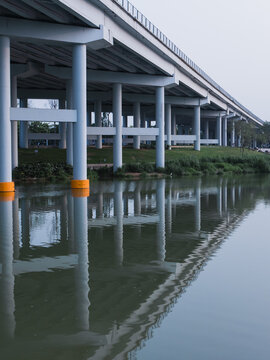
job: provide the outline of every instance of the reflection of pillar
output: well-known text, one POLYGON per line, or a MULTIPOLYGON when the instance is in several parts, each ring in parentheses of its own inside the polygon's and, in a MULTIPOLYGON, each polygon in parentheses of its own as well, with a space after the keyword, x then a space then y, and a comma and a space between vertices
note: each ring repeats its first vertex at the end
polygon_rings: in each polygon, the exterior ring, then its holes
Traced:
POLYGON ((201 229, 201 179, 198 179, 196 186, 196 190, 195 192, 196 196, 195 211, 195 230, 199 232, 201 229))
POLYGON ((219 183, 217 187, 217 207, 218 213, 221 217, 222 215, 222 179, 219 179, 219 183))
POLYGON ((172 230, 172 184, 170 181, 169 186, 169 190, 167 198, 166 209, 166 232, 167 234, 171 234, 172 230))
POLYGON ((67 194, 66 194, 59 200, 61 201, 60 218, 60 226, 61 242, 63 242, 67 240, 68 215, 67 212, 67 194))
POLYGON ((232 185, 231 190, 231 196, 232 206, 234 209, 235 205, 235 185, 232 185))
POLYGON ((69 193, 68 198, 68 202, 67 206, 68 212, 68 236, 69 250, 72 252, 74 252, 75 248, 74 243, 74 202, 73 198, 69 193))
POLYGON ((76 269, 76 296, 77 300, 76 302, 77 316, 78 326, 79 330, 84 331, 89 331, 89 308, 90 304, 89 297, 89 269, 88 246, 88 230, 87 197, 74 197, 74 232, 76 244, 76 248, 78 255, 78 265, 76 269))
POLYGON ((158 260, 161 261, 165 261, 166 249, 166 245, 165 224, 165 179, 163 179, 157 182, 157 211, 159 215, 159 220, 157 226, 157 250, 158 260))
POLYGON ((116 252, 116 261, 117 265, 122 265, 123 261, 123 190, 123 186, 122 182, 117 181, 119 182, 115 182, 114 195, 114 215, 116 219, 116 225, 114 231, 115 250, 116 252))
POLYGON ((227 180, 226 178, 223 188, 223 196, 224 210, 226 214, 227 211, 227 201, 228 197, 227 184, 227 180))
POLYGON ((1 340, 14 338, 16 324, 15 321, 15 313, 14 286, 13 263, 13 246, 12 241, 13 237, 12 234, 13 230, 12 211, 12 201, 0 201, 0 257, 2 265, 2 275, 0 279, 0 332, 1 340))
MULTIPOLYGON (((135 189, 134 196, 134 215, 136 216, 140 216, 141 214, 141 188, 140 183, 137 183, 137 185, 135 189)), ((136 227, 136 236, 139 240, 141 237, 141 224, 137 224, 136 227)))
POLYGON ((22 246, 28 248, 30 245, 30 208, 29 199, 26 198, 22 198, 21 201, 21 228, 22 236, 21 234, 22 240, 22 246))
POLYGON ((18 259, 19 258, 20 246, 20 233, 19 214, 19 200, 17 196, 12 203, 13 217, 13 243, 14 255, 14 259, 18 259))

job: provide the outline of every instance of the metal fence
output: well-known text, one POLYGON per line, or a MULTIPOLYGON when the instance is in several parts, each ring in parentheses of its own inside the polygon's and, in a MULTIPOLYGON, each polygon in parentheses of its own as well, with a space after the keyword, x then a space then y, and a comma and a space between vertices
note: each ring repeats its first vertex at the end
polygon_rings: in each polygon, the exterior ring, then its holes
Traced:
POLYGON ((164 45, 176 55, 183 61, 192 69, 205 79, 209 83, 229 99, 236 105, 241 108, 252 117, 261 123, 265 122, 262 120, 241 104, 226 91, 220 86, 208 75, 187 56, 170 40, 153 24, 135 7, 127 0, 111 0, 116 3, 130 15, 133 19, 137 21, 148 31, 164 45))

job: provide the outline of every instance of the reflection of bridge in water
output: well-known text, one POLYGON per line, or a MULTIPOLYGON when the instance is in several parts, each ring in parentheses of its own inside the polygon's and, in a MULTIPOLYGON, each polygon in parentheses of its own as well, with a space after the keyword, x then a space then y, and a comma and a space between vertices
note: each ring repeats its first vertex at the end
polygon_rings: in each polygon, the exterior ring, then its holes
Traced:
POLYGON ((126 358, 128 353, 141 346, 142 342, 151 336, 151 332, 166 315, 182 293, 196 277, 211 256, 246 215, 256 204, 258 196, 253 185, 243 186, 235 180, 214 179, 205 183, 200 179, 180 181, 157 180, 142 182, 112 182, 94 184, 90 198, 73 198, 66 190, 41 190, 31 194, 22 188, 15 202, 0 202, 1 318, 0 332, 3 339, 9 340, 1 345, 0 355, 15 357, 18 347, 27 355, 31 351, 38 351, 46 345, 46 359, 57 347, 67 351, 82 346, 91 347, 88 358, 94 359, 113 358, 126 358), (48 324, 53 324, 54 333, 48 333, 48 324), (48 234, 55 239, 48 243, 48 234), (53 306, 47 308, 46 301, 53 306))

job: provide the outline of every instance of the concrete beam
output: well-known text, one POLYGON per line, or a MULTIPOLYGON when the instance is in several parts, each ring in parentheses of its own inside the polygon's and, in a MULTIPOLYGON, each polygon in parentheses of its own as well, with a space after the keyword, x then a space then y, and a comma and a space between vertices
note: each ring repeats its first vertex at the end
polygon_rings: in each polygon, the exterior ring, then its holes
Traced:
POLYGON ((10 108, 10 120, 15 121, 20 121, 43 122, 71 122, 75 123, 77 120, 77 110, 66 110, 44 109, 21 108, 10 108))
POLYGON ((1 17, 0 22, 0 35, 21 40, 34 42, 38 42, 70 44, 88 44, 88 46, 95 50, 114 45, 113 44, 113 37, 111 31, 103 25, 99 29, 95 29, 83 27, 51 23, 18 19, 7 18, 1 17))
MULTIPOLYGON (((165 103, 168 104, 174 105, 193 106, 191 107, 198 106, 202 106, 207 104, 211 104, 208 97, 204 98, 183 97, 171 96, 166 96, 165 99, 165 103)), ((141 94, 127 94, 123 93, 123 99, 127 101, 133 102, 137 102, 153 104, 155 103, 155 96, 153 95, 141 94)))
MULTIPOLYGON (((164 86, 162 87, 176 86, 177 84, 174 76, 145 75, 141 74, 135 74, 119 72, 100 71, 94 70, 88 70, 87 75, 88 81, 99 83, 110 83, 115 84, 120 83, 123 85, 151 86, 157 87, 164 86)), ((71 68, 65 67, 61 67, 45 65, 45 72, 56 77, 67 80, 71 78, 71 68)))

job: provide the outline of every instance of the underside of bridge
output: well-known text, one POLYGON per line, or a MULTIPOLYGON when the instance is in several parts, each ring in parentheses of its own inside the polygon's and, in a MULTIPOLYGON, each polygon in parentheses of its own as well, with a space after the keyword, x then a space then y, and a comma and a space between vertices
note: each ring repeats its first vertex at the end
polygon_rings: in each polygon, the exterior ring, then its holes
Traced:
POLYGON ((67 147, 67 162, 73 166, 74 172, 73 188, 88 188, 86 151, 87 147, 87 137, 95 140, 98 148, 102 148, 102 135, 111 136, 113 140, 114 158, 114 171, 122 167, 122 148, 123 136, 129 136, 132 140, 134 148, 139 149, 142 141, 156 141, 156 167, 164 167, 164 148, 179 143, 194 144, 195 150, 199 151, 201 144, 227 145, 228 137, 232 146, 242 139, 236 139, 234 127, 235 122, 241 120, 250 121, 256 126, 260 126, 262 121, 240 104, 221 88, 188 58, 136 9, 127 1, 79 0, 75 2, 70 0, 22 0, 0 0, 0 7, 0 179, 0 192, 13 192, 12 169, 18 166, 18 121, 20 121, 20 147, 28 147, 28 121, 59 122, 62 147, 67 147), (27 109, 27 99, 59 99, 60 110, 27 109), (101 113, 113 113, 113 125, 104 128, 101 113), (95 112, 95 126, 87 127, 87 115, 91 112, 95 112), (227 132, 227 124, 229 120, 232 124, 232 130, 229 138, 227 132), (131 116, 133 127, 128 127, 127 116, 131 116), (17 108, 17 99, 20 99, 21 108, 17 108))

